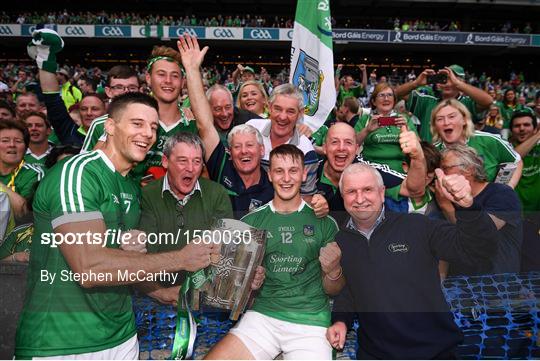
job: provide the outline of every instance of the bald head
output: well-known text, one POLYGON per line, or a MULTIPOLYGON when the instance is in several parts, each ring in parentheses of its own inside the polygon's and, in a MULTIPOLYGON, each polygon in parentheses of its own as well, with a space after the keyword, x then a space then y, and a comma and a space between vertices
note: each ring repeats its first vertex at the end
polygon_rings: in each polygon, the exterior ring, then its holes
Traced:
POLYGON ((337 122, 329 128, 323 150, 327 158, 328 165, 335 173, 341 173, 346 167, 352 163, 358 150, 355 133, 354 129, 349 124, 342 122, 337 122))

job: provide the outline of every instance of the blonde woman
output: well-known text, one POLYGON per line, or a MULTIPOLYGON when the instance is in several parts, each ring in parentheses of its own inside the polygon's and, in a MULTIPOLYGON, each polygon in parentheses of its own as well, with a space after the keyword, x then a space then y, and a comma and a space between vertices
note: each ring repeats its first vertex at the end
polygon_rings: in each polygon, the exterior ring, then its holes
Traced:
POLYGON ((262 118, 268 118, 269 115, 268 110, 268 97, 263 85, 259 82, 254 80, 250 80, 243 83, 240 87, 237 100, 237 108, 250 111, 258 115, 262 118))
POLYGON ((508 184, 514 189, 520 179, 523 164, 519 155, 513 149, 511 145, 499 136, 479 131, 475 131, 470 113, 466 107, 458 101, 454 99, 448 99, 439 103, 433 110, 430 125, 434 144, 440 151, 450 144, 465 144, 475 149, 483 160, 485 169, 487 176, 487 181, 494 182, 500 167, 505 163, 514 163, 518 166, 508 184))

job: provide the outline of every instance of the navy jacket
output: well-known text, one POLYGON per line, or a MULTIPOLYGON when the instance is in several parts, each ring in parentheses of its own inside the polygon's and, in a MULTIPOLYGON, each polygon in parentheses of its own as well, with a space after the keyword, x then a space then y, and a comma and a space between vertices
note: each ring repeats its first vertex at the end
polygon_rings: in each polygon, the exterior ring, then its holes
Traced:
POLYGON ((406 359, 429 359, 436 358, 455 348, 462 338, 461 332, 455 324, 441 289, 438 267, 438 260, 474 262, 481 255, 490 254, 497 250, 491 243, 496 242, 496 227, 487 214, 476 203, 467 210, 457 210, 458 225, 452 225, 445 221, 433 220, 421 215, 386 212, 384 221, 376 227, 369 241, 354 229, 343 228, 336 236, 336 240, 342 251, 341 265, 348 284, 335 299, 333 321, 343 321, 350 327, 354 316, 358 317, 359 322, 358 337, 359 347, 357 359, 406 359))
POLYGON ((65 145, 71 145, 82 146, 85 136, 78 131, 79 127, 70 116, 60 95, 60 93, 44 93, 43 95, 47 110, 47 116, 51 124, 61 143, 65 145))

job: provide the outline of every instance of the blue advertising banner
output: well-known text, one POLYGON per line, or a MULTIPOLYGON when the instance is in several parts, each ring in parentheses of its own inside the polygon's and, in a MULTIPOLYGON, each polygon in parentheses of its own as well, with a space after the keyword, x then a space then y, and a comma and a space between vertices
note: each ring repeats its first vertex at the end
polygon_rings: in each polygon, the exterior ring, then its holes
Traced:
POLYGON ((184 33, 188 33, 189 35, 194 36, 200 39, 204 39, 205 37, 205 27, 198 27, 192 26, 194 27, 186 26, 169 26, 169 36, 171 39, 175 39, 184 34, 184 33))
POLYGON ((389 42, 389 31, 385 30, 370 30, 348 29, 334 29, 333 34, 333 40, 336 41, 343 40, 357 42, 389 42))
POLYGON ((243 35, 244 40, 279 40, 279 29, 275 28, 244 28, 243 35))
POLYGON ((131 37, 131 26, 127 25, 95 25, 95 37, 111 37, 122 38, 131 37))

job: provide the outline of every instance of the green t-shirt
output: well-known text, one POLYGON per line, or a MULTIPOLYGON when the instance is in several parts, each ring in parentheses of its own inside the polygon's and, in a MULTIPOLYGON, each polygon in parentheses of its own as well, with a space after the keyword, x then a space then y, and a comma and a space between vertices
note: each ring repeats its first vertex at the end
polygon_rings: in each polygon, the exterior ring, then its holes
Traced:
POLYGON ((6 236, 3 242, 0 247, 0 260, 1 260, 15 253, 29 251, 31 246, 32 240, 31 240, 34 228, 32 223, 28 224, 24 224, 20 226, 16 227, 8 234, 6 236))
POLYGON ((42 168, 37 165, 29 164, 25 162, 18 172, 15 169, 15 171, 5 175, 0 175, 0 182, 9 187, 24 198, 29 198, 30 195, 35 192, 34 185, 38 182, 44 177, 44 172, 42 168), (15 189, 10 186, 14 183, 15 189), (12 181, 14 176, 14 182, 12 181))
POLYGON ((505 129, 509 129, 510 121, 514 112, 518 110, 523 110, 524 106, 523 105, 518 103, 514 105, 505 104, 504 102, 499 101, 495 103, 499 108, 501 116, 502 117, 504 122, 503 124, 503 128, 505 129))
MULTIPOLYGON (((64 163, 52 168, 39 187, 33 203, 35 229, 32 242, 25 303, 21 315, 17 332, 15 353, 17 358, 30 358, 40 356, 56 356, 100 351, 117 346, 135 335, 136 331, 129 288, 124 286, 84 288, 67 276, 71 270, 59 248, 48 244, 54 229, 63 224, 99 219, 103 219, 109 231, 136 229, 140 215, 140 186, 129 177, 124 177, 116 171, 112 163, 101 150, 74 156, 64 163), (42 281, 42 274, 56 275, 55 281, 42 281)), ((109 248, 118 248, 119 244, 109 235, 105 245, 109 248)))
POLYGON ((537 144, 523 159, 523 169, 521 178, 515 190, 517 193, 522 203, 524 212, 540 212, 540 144, 537 144))
POLYGON ((319 259, 320 249, 333 240, 338 230, 338 226, 334 219, 328 216, 323 218, 317 218, 311 208, 303 201, 298 211, 287 214, 277 213, 270 202, 242 218, 245 223, 257 228, 267 230, 268 234, 263 265, 266 269, 266 278, 259 294, 256 298, 252 309, 268 316, 290 322, 325 327, 330 326, 330 311, 328 298, 323 289, 321 269, 319 259))
MULTIPOLYGON (((420 120, 420 130, 419 134, 421 139, 430 142, 432 141, 432 136, 430 128, 431 114, 433 110, 441 100, 434 96, 423 94, 414 89, 410 94, 406 102, 406 108, 420 120)), ((476 108, 476 104, 473 99, 468 96, 464 96, 460 95, 457 100, 467 107, 471 114, 473 121, 476 117, 477 112, 476 108)))
MULTIPOLYGON (((395 126, 383 126, 370 133, 364 140, 363 144, 362 155, 365 160, 388 165, 391 169, 404 174, 402 163, 405 160, 405 156, 402 151, 399 142, 400 128, 395 126)), ((354 128, 356 133, 362 131, 367 125, 371 119, 371 114, 365 114, 360 117, 354 128)), ((408 129, 413 130, 416 134, 416 127, 408 116, 393 112, 389 116, 401 116, 407 119, 408 129)))
POLYGON ((357 98, 361 97, 365 95, 365 91, 363 87, 362 86, 352 87, 347 90, 341 85, 340 84, 338 95, 337 97, 339 105, 343 104, 344 99, 348 97, 352 97, 357 98))
POLYGON ((49 147, 49 148, 45 153, 40 156, 38 156, 33 153, 28 149, 24 157, 24 160, 26 164, 31 164, 36 165, 40 167, 44 170, 46 170, 45 165, 45 161, 47 157, 50 152, 52 147, 49 147))
MULTIPOLYGON (((478 154, 483 160, 488 182, 492 182, 495 180, 501 163, 517 163, 520 159, 519 154, 515 152, 511 145, 497 135, 480 131, 475 131, 473 136, 467 140, 466 144, 476 150, 478 154)), ((438 142, 433 145, 440 150, 444 149, 444 145, 442 142, 438 142)))

